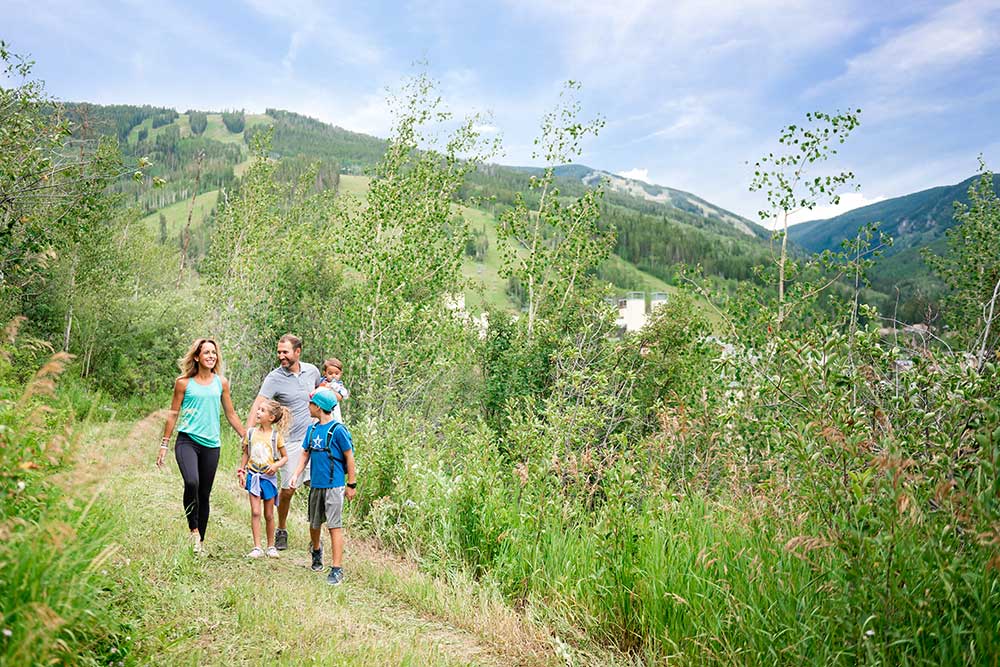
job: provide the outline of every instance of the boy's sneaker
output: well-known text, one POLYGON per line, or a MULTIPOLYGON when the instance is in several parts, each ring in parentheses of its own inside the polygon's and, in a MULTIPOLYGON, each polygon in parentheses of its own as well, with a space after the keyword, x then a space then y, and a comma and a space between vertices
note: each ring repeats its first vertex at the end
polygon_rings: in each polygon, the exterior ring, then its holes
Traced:
POLYGON ((278 528, 280 529, 276 529, 275 536, 275 548, 280 551, 287 549, 288 543, 288 533, 286 529, 282 529, 278 528))
POLYGON ((312 559, 311 570, 319 572, 324 569, 322 562, 322 557, 323 554, 322 547, 314 550, 310 548, 312 559))
POLYGON ((247 558, 256 559, 260 558, 264 556, 264 551, 259 547, 255 547, 247 554, 247 558))
POLYGON ((331 585, 340 585, 343 580, 343 573, 342 568, 333 567, 332 566, 327 578, 327 583, 331 585))
POLYGON ((275 558, 279 557, 279 553, 277 549, 273 546, 269 546, 265 552, 266 556, 271 558, 275 558))

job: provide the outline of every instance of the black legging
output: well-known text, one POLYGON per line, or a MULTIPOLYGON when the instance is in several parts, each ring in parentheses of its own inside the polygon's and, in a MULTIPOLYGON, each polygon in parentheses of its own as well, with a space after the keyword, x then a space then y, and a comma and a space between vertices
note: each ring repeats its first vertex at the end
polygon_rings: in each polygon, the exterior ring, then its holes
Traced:
POLYGON ((184 483, 183 501, 190 531, 198 530, 202 540, 204 540, 210 511, 209 499, 217 469, 220 455, 220 448, 207 447, 197 444, 187 433, 179 432, 175 443, 175 455, 184 483))

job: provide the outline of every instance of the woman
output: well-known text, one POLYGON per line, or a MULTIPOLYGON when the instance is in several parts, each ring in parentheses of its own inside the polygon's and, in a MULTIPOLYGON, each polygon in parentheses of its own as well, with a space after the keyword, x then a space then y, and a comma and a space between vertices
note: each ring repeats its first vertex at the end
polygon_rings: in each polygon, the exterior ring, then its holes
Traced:
POLYGON ((224 408, 227 420, 242 440, 245 434, 245 430, 232 405, 229 382, 221 376, 223 363, 217 342, 209 338, 203 338, 195 341, 184 357, 178 361, 182 375, 175 380, 170 415, 167 419, 156 465, 163 466, 172 431, 179 415, 180 419, 175 447, 175 456, 184 481, 183 500, 195 553, 202 551, 209 515, 209 498, 218 466, 221 442, 220 407, 224 408))

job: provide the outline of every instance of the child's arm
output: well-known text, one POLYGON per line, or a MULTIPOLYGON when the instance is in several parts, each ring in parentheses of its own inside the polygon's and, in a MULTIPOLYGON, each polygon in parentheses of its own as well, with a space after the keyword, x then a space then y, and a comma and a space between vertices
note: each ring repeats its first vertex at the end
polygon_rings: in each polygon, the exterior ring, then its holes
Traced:
MULTIPOLYGON (((347 478, 346 480, 348 484, 356 484, 356 467, 352 448, 344 453, 346 465, 346 472, 347 478)), ((348 500, 353 499, 356 494, 356 488, 352 488, 351 486, 347 486, 345 490, 345 496, 348 500)))
POLYGON ((289 484, 292 489, 296 488, 298 484, 298 479, 308 464, 310 457, 310 449, 305 449, 296 470, 291 477, 289 484))
POLYGON ((342 403, 345 399, 349 397, 349 392, 343 382, 338 380, 334 382, 330 383, 330 387, 334 392, 338 399, 338 403, 342 403))
POLYGON ((277 447, 279 455, 279 459, 270 466, 268 470, 268 474, 276 474, 281 467, 289 460, 283 443, 279 440, 277 447))

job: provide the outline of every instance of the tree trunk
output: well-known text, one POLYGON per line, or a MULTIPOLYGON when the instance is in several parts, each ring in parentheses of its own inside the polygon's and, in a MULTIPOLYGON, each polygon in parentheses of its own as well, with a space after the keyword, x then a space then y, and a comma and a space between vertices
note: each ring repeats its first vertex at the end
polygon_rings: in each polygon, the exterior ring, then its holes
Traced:
POLYGON ((186 225, 182 233, 182 243, 179 272, 177 279, 176 286, 179 287, 183 276, 190 237, 190 230, 195 202, 198 194, 198 189, 200 181, 202 161, 205 155, 204 151, 200 151, 196 158, 196 174, 192 197, 190 202, 189 207, 186 225))

